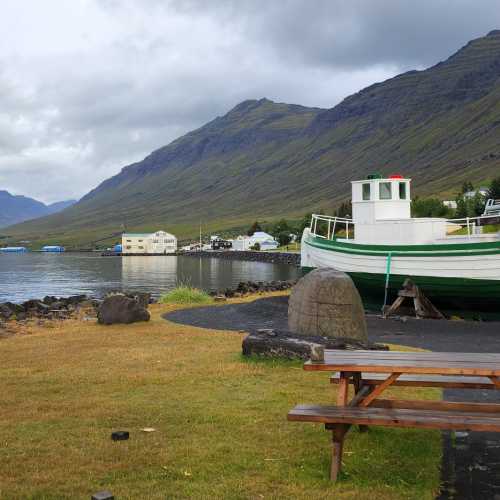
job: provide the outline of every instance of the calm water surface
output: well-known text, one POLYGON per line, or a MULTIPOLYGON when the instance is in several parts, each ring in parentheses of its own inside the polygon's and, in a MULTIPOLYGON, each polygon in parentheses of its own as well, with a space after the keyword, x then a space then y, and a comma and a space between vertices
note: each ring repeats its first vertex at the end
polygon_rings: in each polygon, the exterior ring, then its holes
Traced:
POLYGON ((48 254, 40 253, 29 253, 25 254, 0 254, 0 302, 5 301, 21 302, 30 298, 41 298, 46 295, 67 296, 77 294, 100 296, 111 290, 124 290, 147 291, 156 295, 174 288, 179 283, 187 283, 210 291, 236 285, 243 280, 265 281, 293 279, 299 276, 300 270, 290 265, 225 260, 216 258, 177 257, 171 256, 149 257, 102 257, 98 254, 81 253, 48 254))

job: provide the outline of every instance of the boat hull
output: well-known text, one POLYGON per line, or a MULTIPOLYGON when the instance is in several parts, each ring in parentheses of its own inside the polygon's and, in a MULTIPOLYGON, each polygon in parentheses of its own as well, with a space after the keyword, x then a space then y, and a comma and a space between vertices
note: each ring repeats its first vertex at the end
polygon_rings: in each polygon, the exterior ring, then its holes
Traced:
POLYGON ((500 242, 481 243, 477 244, 422 246, 417 245, 402 247, 359 245, 336 240, 332 241, 309 234, 306 229, 302 242, 302 264, 303 268, 333 267, 350 275, 355 283, 364 299, 368 298, 371 303, 383 304, 387 277, 389 301, 394 300, 405 279, 410 277, 438 307, 445 309, 461 309, 500 313, 500 242))

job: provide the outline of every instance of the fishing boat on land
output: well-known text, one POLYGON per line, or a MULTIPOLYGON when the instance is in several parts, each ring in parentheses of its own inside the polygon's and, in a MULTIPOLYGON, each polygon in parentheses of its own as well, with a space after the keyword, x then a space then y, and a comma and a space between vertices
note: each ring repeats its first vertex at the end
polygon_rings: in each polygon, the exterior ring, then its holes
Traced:
POLYGON ((500 312, 500 233, 495 226, 487 224, 498 218, 497 214, 465 219, 426 218, 411 218, 410 179, 398 175, 382 178, 378 175, 370 175, 367 179, 352 182, 352 218, 333 217, 316 214, 312 215, 310 227, 305 229, 302 236, 301 265, 306 269, 331 267, 349 274, 362 294, 380 298, 380 303, 393 299, 408 277, 437 305, 442 307, 500 312))

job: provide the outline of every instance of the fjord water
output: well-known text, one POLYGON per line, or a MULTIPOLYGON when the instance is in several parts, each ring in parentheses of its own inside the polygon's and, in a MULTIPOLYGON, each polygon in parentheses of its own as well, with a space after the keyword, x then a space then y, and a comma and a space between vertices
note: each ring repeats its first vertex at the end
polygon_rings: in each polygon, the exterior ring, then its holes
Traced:
POLYGON ((58 254, 29 253, 25 254, 0 254, 0 302, 5 301, 19 302, 32 298, 42 298, 46 295, 65 296, 80 294, 87 294, 93 296, 101 296, 110 291, 126 290, 147 291, 156 295, 174 288, 178 283, 186 283, 207 290, 215 290, 237 285, 241 281, 265 281, 295 279, 300 273, 299 269, 291 265, 228 260, 216 258, 203 258, 175 256, 143 257, 102 257, 98 254, 86 253, 70 253, 58 254))

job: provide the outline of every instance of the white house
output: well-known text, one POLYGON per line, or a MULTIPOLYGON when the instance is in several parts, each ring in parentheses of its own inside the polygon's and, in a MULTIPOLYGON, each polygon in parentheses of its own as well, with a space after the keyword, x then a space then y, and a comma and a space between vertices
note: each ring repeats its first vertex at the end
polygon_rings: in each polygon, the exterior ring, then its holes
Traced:
POLYGON ((236 240, 231 240, 232 244, 232 250, 241 251, 245 251, 251 249, 258 242, 261 250, 272 250, 277 249, 279 245, 277 241, 269 234, 261 231, 257 231, 251 236, 239 236, 236 240))
POLYGON ((122 252, 125 254, 167 254, 177 252, 177 238, 172 234, 162 231, 158 231, 154 233, 124 233, 122 236, 122 252))
POLYGON ((473 198, 478 194, 479 194, 485 198, 487 197, 489 192, 489 188, 487 187, 480 187, 476 190, 469 191, 465 193, 464 194, 464 198, 468 199, 472 199, 473 198))

